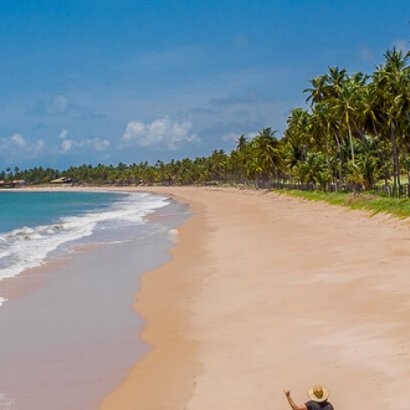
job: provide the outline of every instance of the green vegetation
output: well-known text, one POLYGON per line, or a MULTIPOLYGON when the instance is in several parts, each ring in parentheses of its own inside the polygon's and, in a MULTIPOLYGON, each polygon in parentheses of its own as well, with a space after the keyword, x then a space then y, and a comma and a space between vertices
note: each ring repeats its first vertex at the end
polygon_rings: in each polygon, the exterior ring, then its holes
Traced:
MULTIPOLYGON (((155 165, 145 162, 130 164, 120 163, 116 166, 99 164, 95 166, 83 165, 62 171, 51 169, 35 168, 28 170, 8 169, 0 174, 0 180, 24 179, 29 183, 46 183, 61 177, 69 178, 78 184, 164 184, 168 185, 209 184, 238 184, 266 188, 316 189, 325 192, 352 192, 371 191, 393 197, 410 197, 410 68, 409 63, 410 53, 405 54, 395 48, 384 53, 384 62, 369 75, 362 73, 349 74, 345 69, 330 67, 328 72, 311 80, 311 87, 307 89, 307 107, 293 109, 287 121, 287 127, 282 137, 278 139, 271 128, 263 128, 255 138, 248 139, 243 135, 238 138, 236 148, 229 153, 215 149, 210 156, 192 159, 171 160, 168 164, 159 160, 155 165)), ((405 202, 383 200, 383 204, 378 204, 378 199, 364 200, 355 199, 354 206, 361 207, 361 200, 371 204, 372 210, 380 212, 387 207, 400 215, 409 205, 405 202)), ((342 198, 338 193, 325 198, 342 198)))
POLYGON ((393 215, 399 218, 406 218, 410 217, 410 200, 387 197, 371 194, 367 194, 356 195, 348 193, 334 192, 331 193, 319 191, 284 190, 281 193, 313 201, 322 201, 334 205, 344 206, 349 208, 369 211, 372 214, 384 213, 393 215))

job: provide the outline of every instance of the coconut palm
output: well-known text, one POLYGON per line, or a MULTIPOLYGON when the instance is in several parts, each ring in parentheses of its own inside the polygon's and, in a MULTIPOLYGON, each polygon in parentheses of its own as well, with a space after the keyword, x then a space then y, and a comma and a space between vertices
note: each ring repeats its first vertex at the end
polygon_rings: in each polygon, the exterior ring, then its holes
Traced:
POLYGON ((400 145, 404 142, 403 126, 403 122, 407 123, 410 119, 409 108, 409 104, 410 71, 407 65, 408 56, 401 51, 394 48, 385 52, 385 63, 378 67, 373 76, 373 80, 379 92, 377 96, 379 105, 384 117, 385 130, 389 130, 392 147, 394 190, 397 194, 400 194, 400 145))
POLYGON ((278 181, 279 172, 283 163, 283 157, 278 140, 274 137, 276 132, 269 128, 264 128, 259 133, 252 141, 252 147, 253 159, 250 163, 252 171, 255 175, 258 178, 265 184, 270 179, 274 177, 278 181))

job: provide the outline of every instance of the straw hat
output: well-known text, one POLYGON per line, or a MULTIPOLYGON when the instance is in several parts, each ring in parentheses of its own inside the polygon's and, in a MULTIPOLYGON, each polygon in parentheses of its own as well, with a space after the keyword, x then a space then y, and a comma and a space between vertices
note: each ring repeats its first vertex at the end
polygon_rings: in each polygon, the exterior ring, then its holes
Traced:
POLYGON ((318 385, 316 385, 309 389, 307 393, 310 399, 316 402, 323 402, 327 400, 329 396, 329 392, 324 386, 318 385))

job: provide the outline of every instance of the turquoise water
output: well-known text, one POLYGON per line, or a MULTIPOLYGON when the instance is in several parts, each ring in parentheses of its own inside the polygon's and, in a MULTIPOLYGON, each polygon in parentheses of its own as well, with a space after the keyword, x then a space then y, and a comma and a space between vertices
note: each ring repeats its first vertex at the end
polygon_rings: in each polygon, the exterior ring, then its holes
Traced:
MULTIPOLYGON (((41 265, 50 253, 70 244, 75 243, 87 237, 92 237, 98 233, 107 235, 107 232, 124 229, 144 223, 144 217, 155 210, 168 204, 166 198, 143 193, 83 192, 8 192, 0 192, 0 280, 16 276, 27 268, 31 268, 41 265)), ((0 296, 0 305, 2 300, 0 296)))
MULTIPOLYGON (((47 269, 22 275, 8 281, 12 286, 3 287, 0 280, 0 297, 2 289, 13 291, 3 294, 8 298, 0 308, 0 409, 19 410, 47 410, 98 409, 102 399, 125 379, 130 370, 148 351, 149 346, 138 337, 146 323, 133 308, 141 274, 156 268, 171 259, 167 251, 175 239, 176 229, 188 216, 188 208, 173 201, 151 196, 133 195, 121 195, 110 206, 103 201, 99 207, 70 217, 86 226, 89 220, 99 219, 91 236, 79 240, 94 243, 104 242, 104 246, 91 246, 62 259, 62 263, 51 264, 47 269), (140 216, 159 206, 155 218, 138 222, 140 216), (21 289, 25 292, 14 294, 13 289, 21 289), (131 227, 124 230, 123 224, 131 227), (119 225, 121 229, 113 233, 119 225)), ((66 243, 56 251, 57 255, 64 254, 72 248, 72 243, 66 243)), ((37 246, 43 246, 41 240, 31 240, 19 244, 24 247, 31 243, 37 246)), ((54 221, 58 225, 68 224, 64 215, 54 221)), ((46 258, 53 259, 54 253, 46 258)))
POLYGON ((116 202, 123 198, 126 194, 106 193, 70 192, 8 192, 0 192, 0 233, 11 231, 25 226, 32 227, 54 223, 62 217, 71 216, 77 216, 92 211, 101 211, 111 206, 116 202))

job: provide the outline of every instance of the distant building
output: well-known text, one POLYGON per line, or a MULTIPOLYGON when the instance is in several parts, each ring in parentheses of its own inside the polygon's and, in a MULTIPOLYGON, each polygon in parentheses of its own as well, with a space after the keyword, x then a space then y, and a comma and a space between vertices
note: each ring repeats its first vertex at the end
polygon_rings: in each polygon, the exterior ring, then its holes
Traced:
POLYGON ((72 179, 71 178, 61 177, 62 178, 58 178, 51 181, 52 184, 68 184, 72 183, 72 179))
POLYGON ((8 181, 0 180, 0 188, 10 188, 21 187, 26 186, 26 181, 24 180, 16 180, 8 181))

